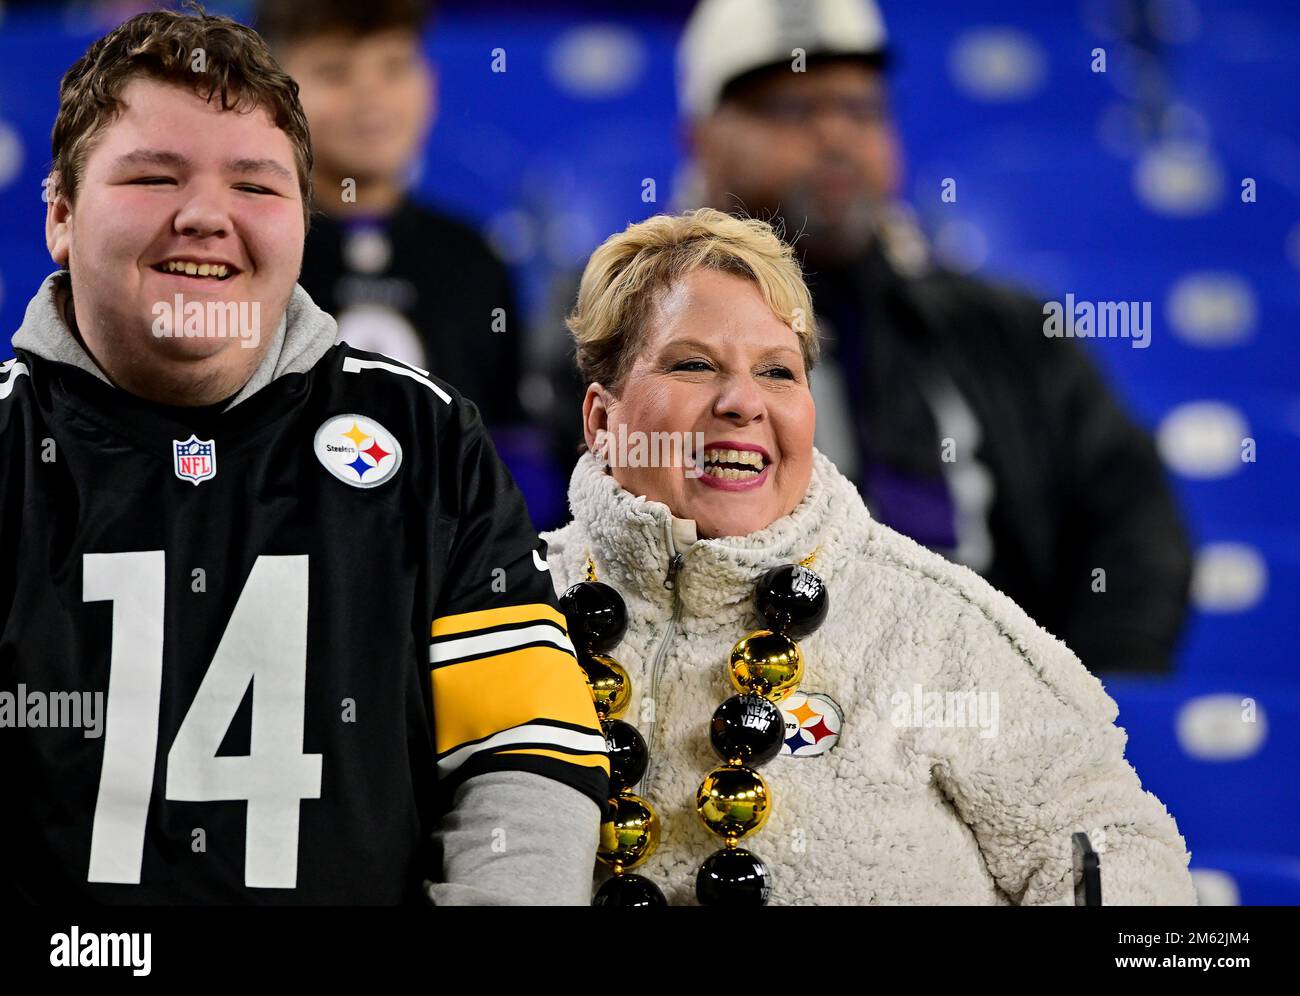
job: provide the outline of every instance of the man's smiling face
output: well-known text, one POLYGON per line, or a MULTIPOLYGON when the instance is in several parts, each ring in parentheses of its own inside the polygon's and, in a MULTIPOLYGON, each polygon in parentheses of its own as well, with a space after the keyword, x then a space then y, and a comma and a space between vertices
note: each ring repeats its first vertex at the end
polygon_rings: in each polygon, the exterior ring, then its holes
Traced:
POLYGON ((71 269, 76 323, 88 348, 112 376, 130 388, 131 370, 205 367, 200 379, 227 380, 212 371, 227 366, 250 369, 263 350, 242 349, 239 337, 209 338, 159 337, 153 331, 159 302, 170 307, 179 293, 185 301, 257 304, 261 319, 260 342, 267 345, 288 303, 301 268, 306 225, 292 142, 263 109, 228 111, 177 85, 139 76, 122 88, 122 112, 93 137, 73 204, 55 195, 47 217, 47 244, 55 261, 71 269))

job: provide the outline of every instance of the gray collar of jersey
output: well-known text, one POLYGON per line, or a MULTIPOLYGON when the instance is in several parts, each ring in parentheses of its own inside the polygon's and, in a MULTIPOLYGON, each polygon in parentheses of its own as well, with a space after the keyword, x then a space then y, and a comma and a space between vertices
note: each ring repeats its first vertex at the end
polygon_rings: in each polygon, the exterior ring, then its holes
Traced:
MULTIPOLYGON (((295 286, 285 312, 258 367, 226 409, 232 408, 284 374, 307 372, 337 340, 336 321, 316 305, 300 284, 295 286)), ((67 270, 58 270, 47 277, 29 303, 22 324, 11 340, 14 349, 23 349, 43 359, 69 364, 87 372, 107 383, 111 383, 69 328, 64 316, 63 303, 71 292, 70 275, 67 270)))

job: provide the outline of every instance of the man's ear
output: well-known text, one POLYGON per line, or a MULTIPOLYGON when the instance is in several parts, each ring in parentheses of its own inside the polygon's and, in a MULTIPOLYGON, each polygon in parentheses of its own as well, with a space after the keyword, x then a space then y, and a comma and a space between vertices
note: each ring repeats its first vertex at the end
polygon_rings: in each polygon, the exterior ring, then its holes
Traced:
POLYGON ((52 172, 45 185, 45 198, 47 202, 47 212, 45 224, 45 233, 47 248, 54 262, 66 269, 69 264, 71 241, 72 205, 64 194, 59 175, 52 172))
MULTIPOLYGON (((726 177, 728 170, 725 165, 730 144, 733 140, 722 112, 716 112, 709 116, 690 120, 680 125, 682 142, 687 152, 686 160, 690 165, 687 182, 692 197, 702 203, 715 204, 719 177, 726 177)), ((721 189, 727 190, 724 182, 721 189)))
POLYGON ((682 125, 681 137, 690 159, 698 164, 708 172, 715 170, 720 148, 728 147, 734 139, 730 126, 729 108, 724 107, 706 116, 689 120, 682 125))
POLYGON ((599 459, 603 459, 603 437, 608 432, 609 418, 608 406, 610 399, 608 393, 600 384, 593 382, 588 386, 583 403, 583 419, 584 437, 588 450, 599 459))
POLYGON ((677 130, 679 142, 685 153, 687 159, 693 159, 697 157, 699 152, 699 135, 700 125, 694 118, 680 119, 677 125, 677 130))

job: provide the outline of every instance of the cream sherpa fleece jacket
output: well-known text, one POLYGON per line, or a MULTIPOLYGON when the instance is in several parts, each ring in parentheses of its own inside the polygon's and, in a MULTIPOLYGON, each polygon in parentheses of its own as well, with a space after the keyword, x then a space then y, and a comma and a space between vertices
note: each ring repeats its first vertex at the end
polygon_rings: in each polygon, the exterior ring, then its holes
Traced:
POLYGON ((756 582, 763 570, 819 552, 812 566, 829 586, 830 610, 823 627, 800 642, 807 664, 800 691, 826 693, 845 715, 840 740, 817 757, 781 755, 762 768, 774 802, 767 825, 742 843, 766 862, 773 876, 772 904, 930 904, 1071 905, 1071 832, 1084 829, 1100 855, 1104 904, 1196 904, 1187 849, 1172 817, 1123 757, 1127 734, 1114 725, 1118 707, 1070 650, 969 569, 948 562, 871 518, 856 489, 817 451, 810 488, 794 513, 749 536, 680 542, 694 524, 673 517, 667 506, 625 492, 590 454, 582 455, 569 483, 572 524, 544 535, 557 593, 582 578, 589 553, 601 579, 621 592, 629 608, 629 632, 612 654, 631 674, 634 698, 625 716, 651 744, 651 768, 636 790, 654 805, 664 825, 658 851, 636 871, 657 881, 671 904, 693 904, 696 868, 719 845, 694 813, 694 795, 703 776, 718 763, 706 731, 715 707, 732 694, 725 664, 733 642, 763 624, 752 605, 756 582), (985 693, 984 724, 942 725, 944 714, 903 705, 934 693, 985 693), (673 590, 664 586, 674 555, 682 555, 673 590))

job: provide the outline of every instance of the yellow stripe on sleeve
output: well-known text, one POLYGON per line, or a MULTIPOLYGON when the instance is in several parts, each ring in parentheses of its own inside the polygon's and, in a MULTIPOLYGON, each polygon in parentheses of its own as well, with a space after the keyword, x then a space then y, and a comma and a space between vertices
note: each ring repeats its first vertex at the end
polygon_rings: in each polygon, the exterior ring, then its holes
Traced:
POLYGON ((435 724, 435 751, 440 755, 458 746, 537 719, 567 723, 599 734, 600 727, 592 698, 581 670, 571 655, 555 647, 537 646, 439 667, 431 671, 435 724))

